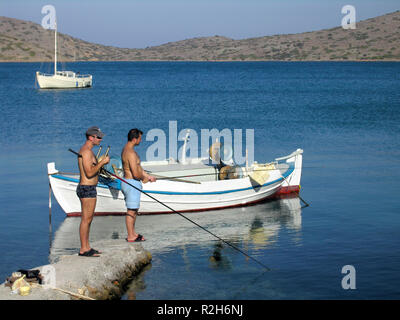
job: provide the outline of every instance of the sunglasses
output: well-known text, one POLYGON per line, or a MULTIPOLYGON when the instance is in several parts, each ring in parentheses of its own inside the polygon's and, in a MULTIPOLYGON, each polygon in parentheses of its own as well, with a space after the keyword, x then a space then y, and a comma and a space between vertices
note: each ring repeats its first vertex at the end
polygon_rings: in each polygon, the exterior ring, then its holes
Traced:
POLYGON ((93 136, 93 137, 98 139, 101 140, 103 138, 98 136, 93 136))

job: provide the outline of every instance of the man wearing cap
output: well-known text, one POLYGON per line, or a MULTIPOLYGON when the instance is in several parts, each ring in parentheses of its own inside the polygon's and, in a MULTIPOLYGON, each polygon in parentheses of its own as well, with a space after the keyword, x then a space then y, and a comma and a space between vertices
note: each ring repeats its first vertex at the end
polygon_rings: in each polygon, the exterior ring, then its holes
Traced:
POLYGON ((134 188, 125 183, 121 184, 121 190, 124 195, 127 209, 126 222, 127 231, 128 235, 125 241, 132 242, 137 242, 145 240, 143 236, 135 232, 135 223, 140 203, 141 192, 136 189, 142 190, 142 183, 150 182, 155 182, 156 178, 150 175, 144 171, 140 164, 140 159, 134 148, 140 144, 143 132, 140 130, 135 128, 130 130, 128 134, 128 140, 122 152, 121 157, 123 167, 124 177, 129 183, 138 189, 134 188))
POLYGON ((78 163, 80 174, 80 180, 76 191, 81 203, 81 221, 79 230, 81 246, 79 254, 81 256, 93 257, 91 256, 99 257, 100 252, 90 247, 89 242, 89 236, 90 226, 93 219, 96 204, 97 196, 96 186, 98 182, 98 175, 101 168, 110 161, 108 156, 104 157, 101 161, 97 162, 96 157, 92 151, 93 147, 99 145, 104 135, 100 128, 93 126, 86 131, 86 141, 81 148, 79 152, 78 163))

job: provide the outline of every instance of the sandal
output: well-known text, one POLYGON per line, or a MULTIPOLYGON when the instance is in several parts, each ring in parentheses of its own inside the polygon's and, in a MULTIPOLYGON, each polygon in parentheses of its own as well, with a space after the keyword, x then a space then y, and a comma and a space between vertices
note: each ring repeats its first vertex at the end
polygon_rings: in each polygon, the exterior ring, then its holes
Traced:
POLYGON ((78 255, 80 256, 91 257, 100 257, 98 251, 94 249, 91 249, 83 253, 79 253, 78 255))
POLYGON ((128 242, 141 242, 146 240, 144 238, 140 233, 135 240, 128 240, 128 238, 124 239, 128 242))

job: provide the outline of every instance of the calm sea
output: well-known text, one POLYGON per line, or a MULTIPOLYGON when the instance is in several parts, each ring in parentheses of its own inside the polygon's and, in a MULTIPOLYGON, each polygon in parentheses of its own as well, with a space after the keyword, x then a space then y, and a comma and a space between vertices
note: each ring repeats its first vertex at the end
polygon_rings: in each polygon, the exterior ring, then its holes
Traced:
MULTIPOLYGON (((51 234, 49 226, 47 162, 56 162, 56 167, 65 171, 76 171, 76 161, 67 148, 77 149, 84 141, 84 132, 89 126, 98 125, 106 134, 103 145, 111 145, 111 153, 119 154, 130 128, 137 127, 146 132, 157 127, 168 133, 169 121, 177 121, 178 129, 190 128, 199 133, 201 129, 255 129, 255 160, 265 162, 290 153, 298 148, 304 149, 304 157, 301 195, 311 206, 303 209, 298 198, 281 200, 241 209, 187 214, 194 220, 253 256, 271 269, 268 273, 251 260, 219 242, 178 216, 138 217, 138 230, 149 240, 142 244, 153 253, 153 262, 131 285, 123 299, 400 299, 400 182, 400 63, 311 63, 251 62, 245 63, 89 62, 68 64, 68 69, 93 74, 94 88, 78 90, 35 90, 35 71, 47 67, 39 63, 0 63, 0 70, 0 174, 2 183, 0 188, 0 283, 14 270, 46 264, 62 253, 76 253, 79 247, 77 227, 80 219, 67 218, 53 198, 51 234), (343 266, 353 265, 355 289, 342 289, 343 266)), ((123 217, 96 217, 93 223, 92 240, 125 237, 123 217)), ((143 141, 138 150, 143 160, 152 141, 143 141)))

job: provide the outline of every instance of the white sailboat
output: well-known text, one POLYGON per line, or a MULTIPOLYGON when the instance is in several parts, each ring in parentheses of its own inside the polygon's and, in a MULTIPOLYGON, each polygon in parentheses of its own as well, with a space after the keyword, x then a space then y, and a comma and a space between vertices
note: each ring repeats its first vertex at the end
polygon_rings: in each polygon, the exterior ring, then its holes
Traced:
POLYGON ((54 74, 47 74, 36 71, 36 80, 40 88, 45 89, 51 89, 74 88, 83 88, 92 86, 92 75, 81 75, 72 71, 58 71, 57 68, 57 23, 55 23, 55 51, 54 70, 54 74))

